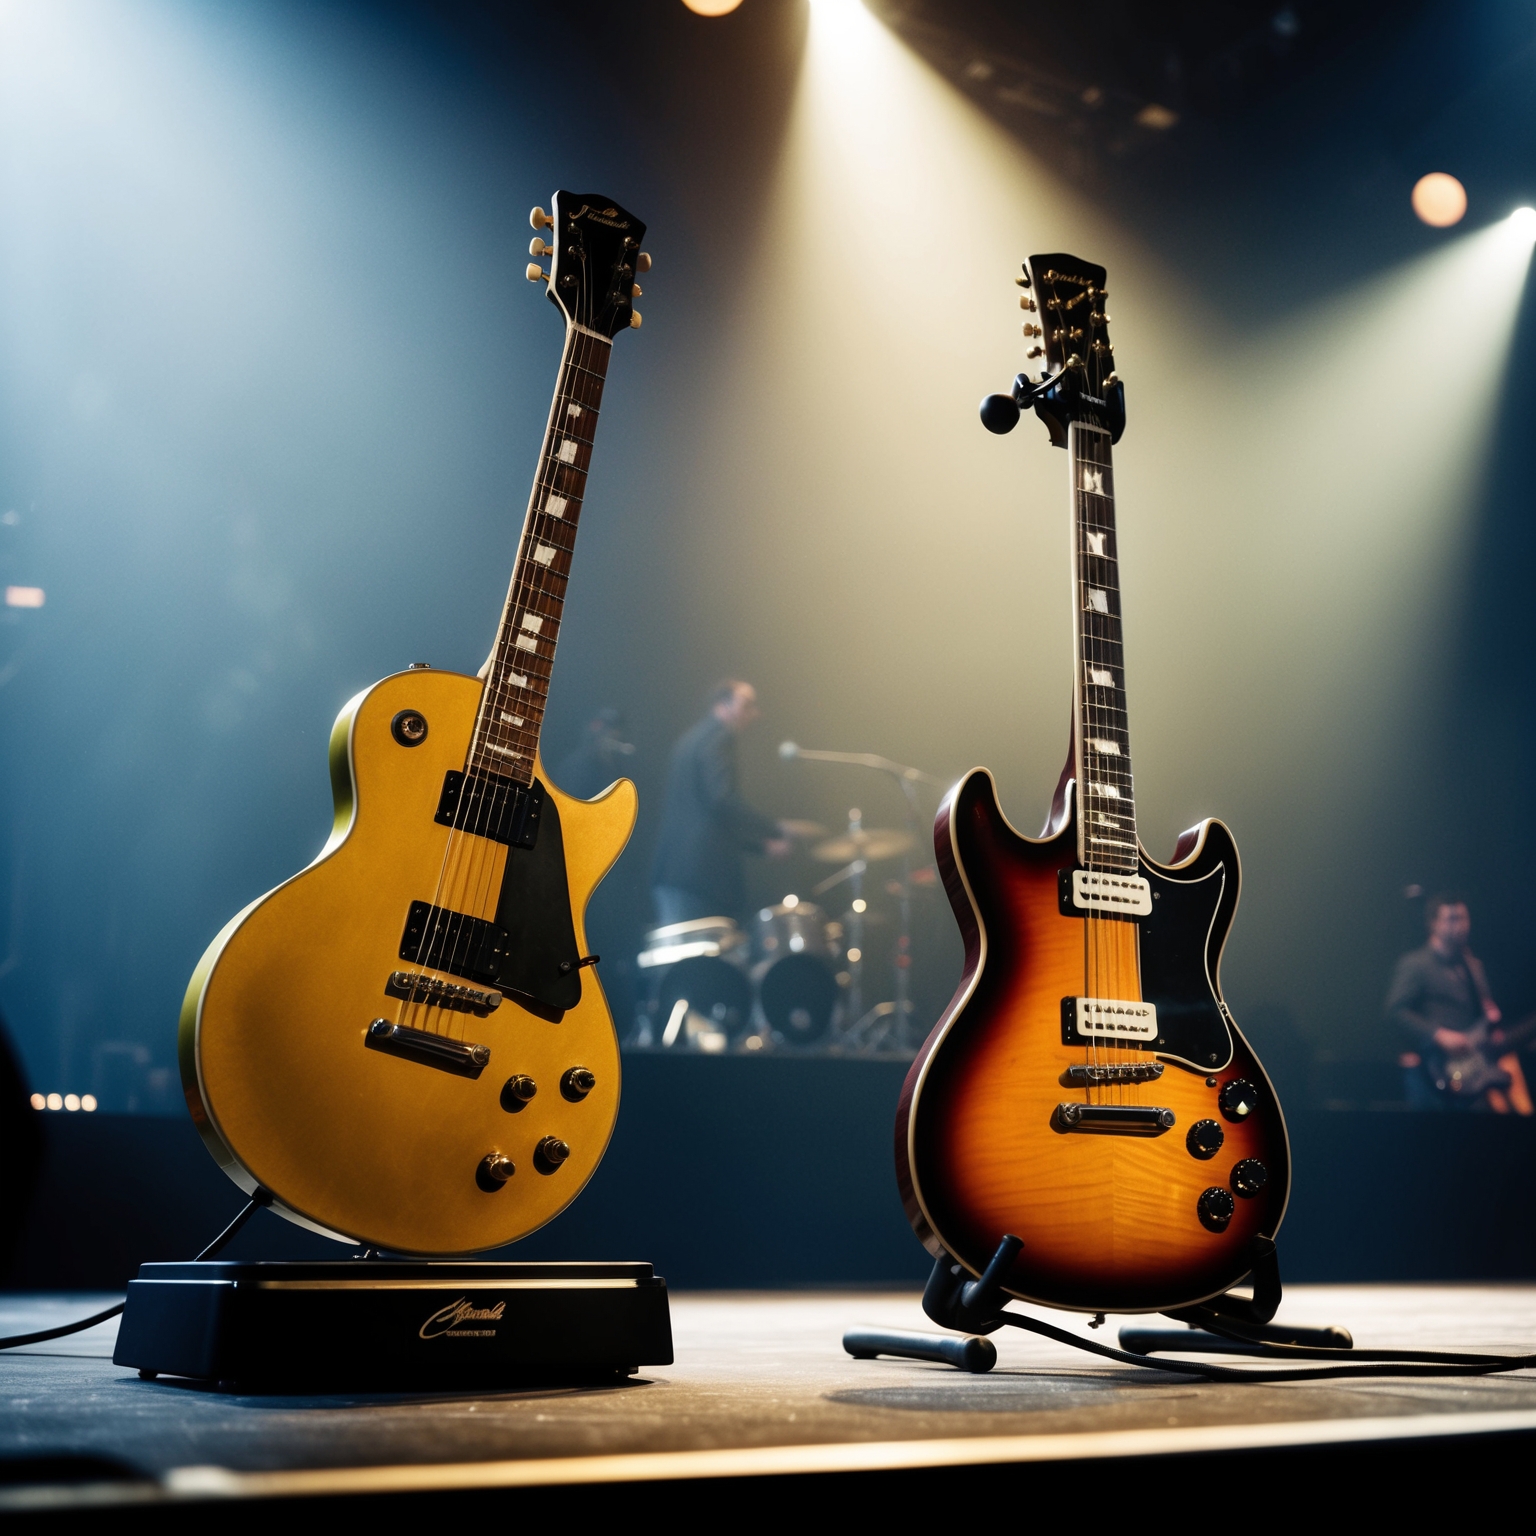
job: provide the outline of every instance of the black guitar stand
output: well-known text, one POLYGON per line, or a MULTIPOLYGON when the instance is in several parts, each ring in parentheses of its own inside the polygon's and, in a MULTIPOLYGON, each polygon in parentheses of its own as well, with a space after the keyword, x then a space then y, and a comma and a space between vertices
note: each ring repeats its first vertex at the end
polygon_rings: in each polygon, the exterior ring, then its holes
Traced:
MULTIPOLYGON (((997 1351, 986 1335, 1007 1324, 1114 1361, 1178 1375, 1254 1383, 1347 1377, 1480 1375, 1536 1367, 1536 1355, 1499 1356, 1404 1350, 1355 1350, 1347 1329, 1273 1325, 1282 1292, 1274 1241, 1256 1237, 1250 1247, 1249 1295, 1232 1290, 1203 1303, 1164 1314, 1186 1326, 1180 1329, 1126 1327, 1119 1330, 1119 1349, 1009 1309, 1003 1283, 1024 1245, 1020 1237, 1004 1236, 980 1278, 968 1278, 966 1268, 946 1253, 937 1258, 923 1295, 924 1312, 950 1335, 856 1329, 845 1332, 843 1346, 854 1358, 871 1359, 881 1355, 949 1364, 969 1372, 988 1372, 996 1363, 997 1351), (1154 1353, 1234 1354, 1261 1360, 1318 1360, 1331 1362, 1323 1367, 1277 1371, 1153 1357, 1154 1353)), ((1090 1326, 1102 1324, 1101 1313, 1090 1326)))
POLYGON ((260 1391, 411 1390, 498 1390, 534 1384, 602 1384, 625 1378, 646 1365, 673 1363, 667 1283, 646 1263, 503 1263, 417 1260, 384 1256, 372 1248, 351 1259, 320 1263, 214 1261, 217 1254, 273 1196, 259 1188, 232 1222, 190 1263, 143 1263, 123 1303, 60 1327, 0 1339, 1 1350, 65 1337, 123 1313, 112 1361, 150 1380, 164 1375, 222 1388, 260 1391))

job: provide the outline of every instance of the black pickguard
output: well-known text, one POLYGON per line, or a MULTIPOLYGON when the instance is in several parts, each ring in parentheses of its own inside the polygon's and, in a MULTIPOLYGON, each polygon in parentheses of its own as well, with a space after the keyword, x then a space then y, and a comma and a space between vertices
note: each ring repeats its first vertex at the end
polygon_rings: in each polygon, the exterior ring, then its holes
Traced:
POLYGON ((532 848, 509 846, 495 923, 507 934, 506 952, 501 960, 496 979, 502 990, 512 993, 526 1007, 532 1002, 534 1011, 557 1018, 580 1001, 581 993, 580 953, 575 938, 559 813, 553 798, 537 780, 534 786, 544 799, 538 837, 532 848))
POLYGON ((419 900, 411 903, 399 953, 401 959, 447 972, 511 994, 528 1010, 555 1022, 580 1001, 582 958, 576 945, 558 809, 537 780, 533 787, 541 799, 541 827, 533 847, 510 843, 495 921, 489 922, 419 900))
POLYGON ((1225 863, 1218 862, 1188 879, 1171 878, 1142 862, 1141 871, 1153 889, 1152 915, 1139 919, 1142 998, 1156 1006, 1159 1035, 1147 1048, 1198 1070, 1213 1070, 1227 1065, 1234 1045, 1207 969, 1213 926, 1220 912, 1230 876, 1225 863))

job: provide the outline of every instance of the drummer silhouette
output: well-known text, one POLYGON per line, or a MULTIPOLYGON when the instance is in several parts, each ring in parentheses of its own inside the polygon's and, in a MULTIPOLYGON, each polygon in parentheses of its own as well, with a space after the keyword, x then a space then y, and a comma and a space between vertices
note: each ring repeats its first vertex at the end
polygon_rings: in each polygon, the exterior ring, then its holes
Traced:
POLYGON ((792 846, 786 825, 752 808, 741 797, 738 781, 737 736, 760 715, 756 690, 749 682, 728 677, 708 693, 706 714, 673 745, 651 882, 659 927, 715 915, 741 919, 745 903, 743 860, 749 853, 785 858, 792 846))

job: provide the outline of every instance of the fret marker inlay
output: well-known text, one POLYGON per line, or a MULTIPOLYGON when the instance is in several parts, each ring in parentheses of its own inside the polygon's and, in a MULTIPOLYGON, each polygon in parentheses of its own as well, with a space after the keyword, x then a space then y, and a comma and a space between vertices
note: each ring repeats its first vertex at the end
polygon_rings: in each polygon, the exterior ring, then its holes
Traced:
POLYGON ((563 463, 574 463, 579 445, 575 439, 564 439, 558 451, 558 456, 563 463))
POLYGON ((1114 687, 1113 675, 1110 671, 1089 666, 1088 671, 1088 683, 1093 686, 1114 687))
POLYGON ((1085 539, 1088 546, 1088 553, 1092 556, 1102 558, 1106 556, 1106 537, 1105 533, 1085 532, 1085 539))
POLYGON ((1097 753, 1107 756, 1120 756, 1120 747, 1116 742, 1100 738, 1089 738, 1088 745, 1097 753))
POLYGON ((549 545, 537 544, 534 550, 533 557, 538 564, 548 567, 556 556, 556 550, 549 545))
POLYGON ((1098 613, 1105 614, 1109 613, 1108 602, 1108 594, 1105 590, 1089 587, 1086 592, 1085 601, 1085 608, 1098 613))
POLYGON ((546 501, 544 509, 547 514, 557 518, 563 518, 568 504, 566 496, 549 496, 546 501))
POLYGON ((534 615, 525 611, 520 622, 520 627, 524 630, 536 635, 540 633, 543 623, 542 617, 534 615))

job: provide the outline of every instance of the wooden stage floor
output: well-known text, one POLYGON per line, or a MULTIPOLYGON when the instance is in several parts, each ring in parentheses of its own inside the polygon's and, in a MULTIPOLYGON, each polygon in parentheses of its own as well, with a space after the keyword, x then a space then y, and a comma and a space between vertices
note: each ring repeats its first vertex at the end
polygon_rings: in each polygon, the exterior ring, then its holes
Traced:
MULTIPOLYGON (((989 1376, 967 1376, 943 1366, 849 1359, 839 1341, 850 1324, 928 1329, 914 1292, 681 1293, 672 1298, 677 1363, 615 1387, 470 1395, 257 1396, 224 1393, 140 1378, 110 1364, 114 1323, 74 1338, 0 1355, 0 1511, 48 1513, 127 1503, 207 1511, 208 1501, 463 1494, 526 1500, 537 1491, 655 1486, 768 1487, 796 1474, 819 1479, 944 1469, 1027 1476, 1029 1468, 1146 1463, 1144 1458, 1401 1447, 1454 1437, 1459 1461, 1485 1436, 1536 1443, 1536 1372, 1500 1377, 1267 1385, 1207 1384, 1101 1361, 1029 1335, 998 1334, 999 1364, 989 1376)), ((1536 1349, 1536 1285, 1299 1286, 1288 1291, 1280 1320, 1348 1326, 1360 1347, 1460 1348, 1515 1353, 1536 1349)), ((0 1296, 0 1333, 54 1324, 106 1303, 97 1296, 0 1296)), ((1098 1335, 1112 1342, 1118 1318, 1098 1335)))

